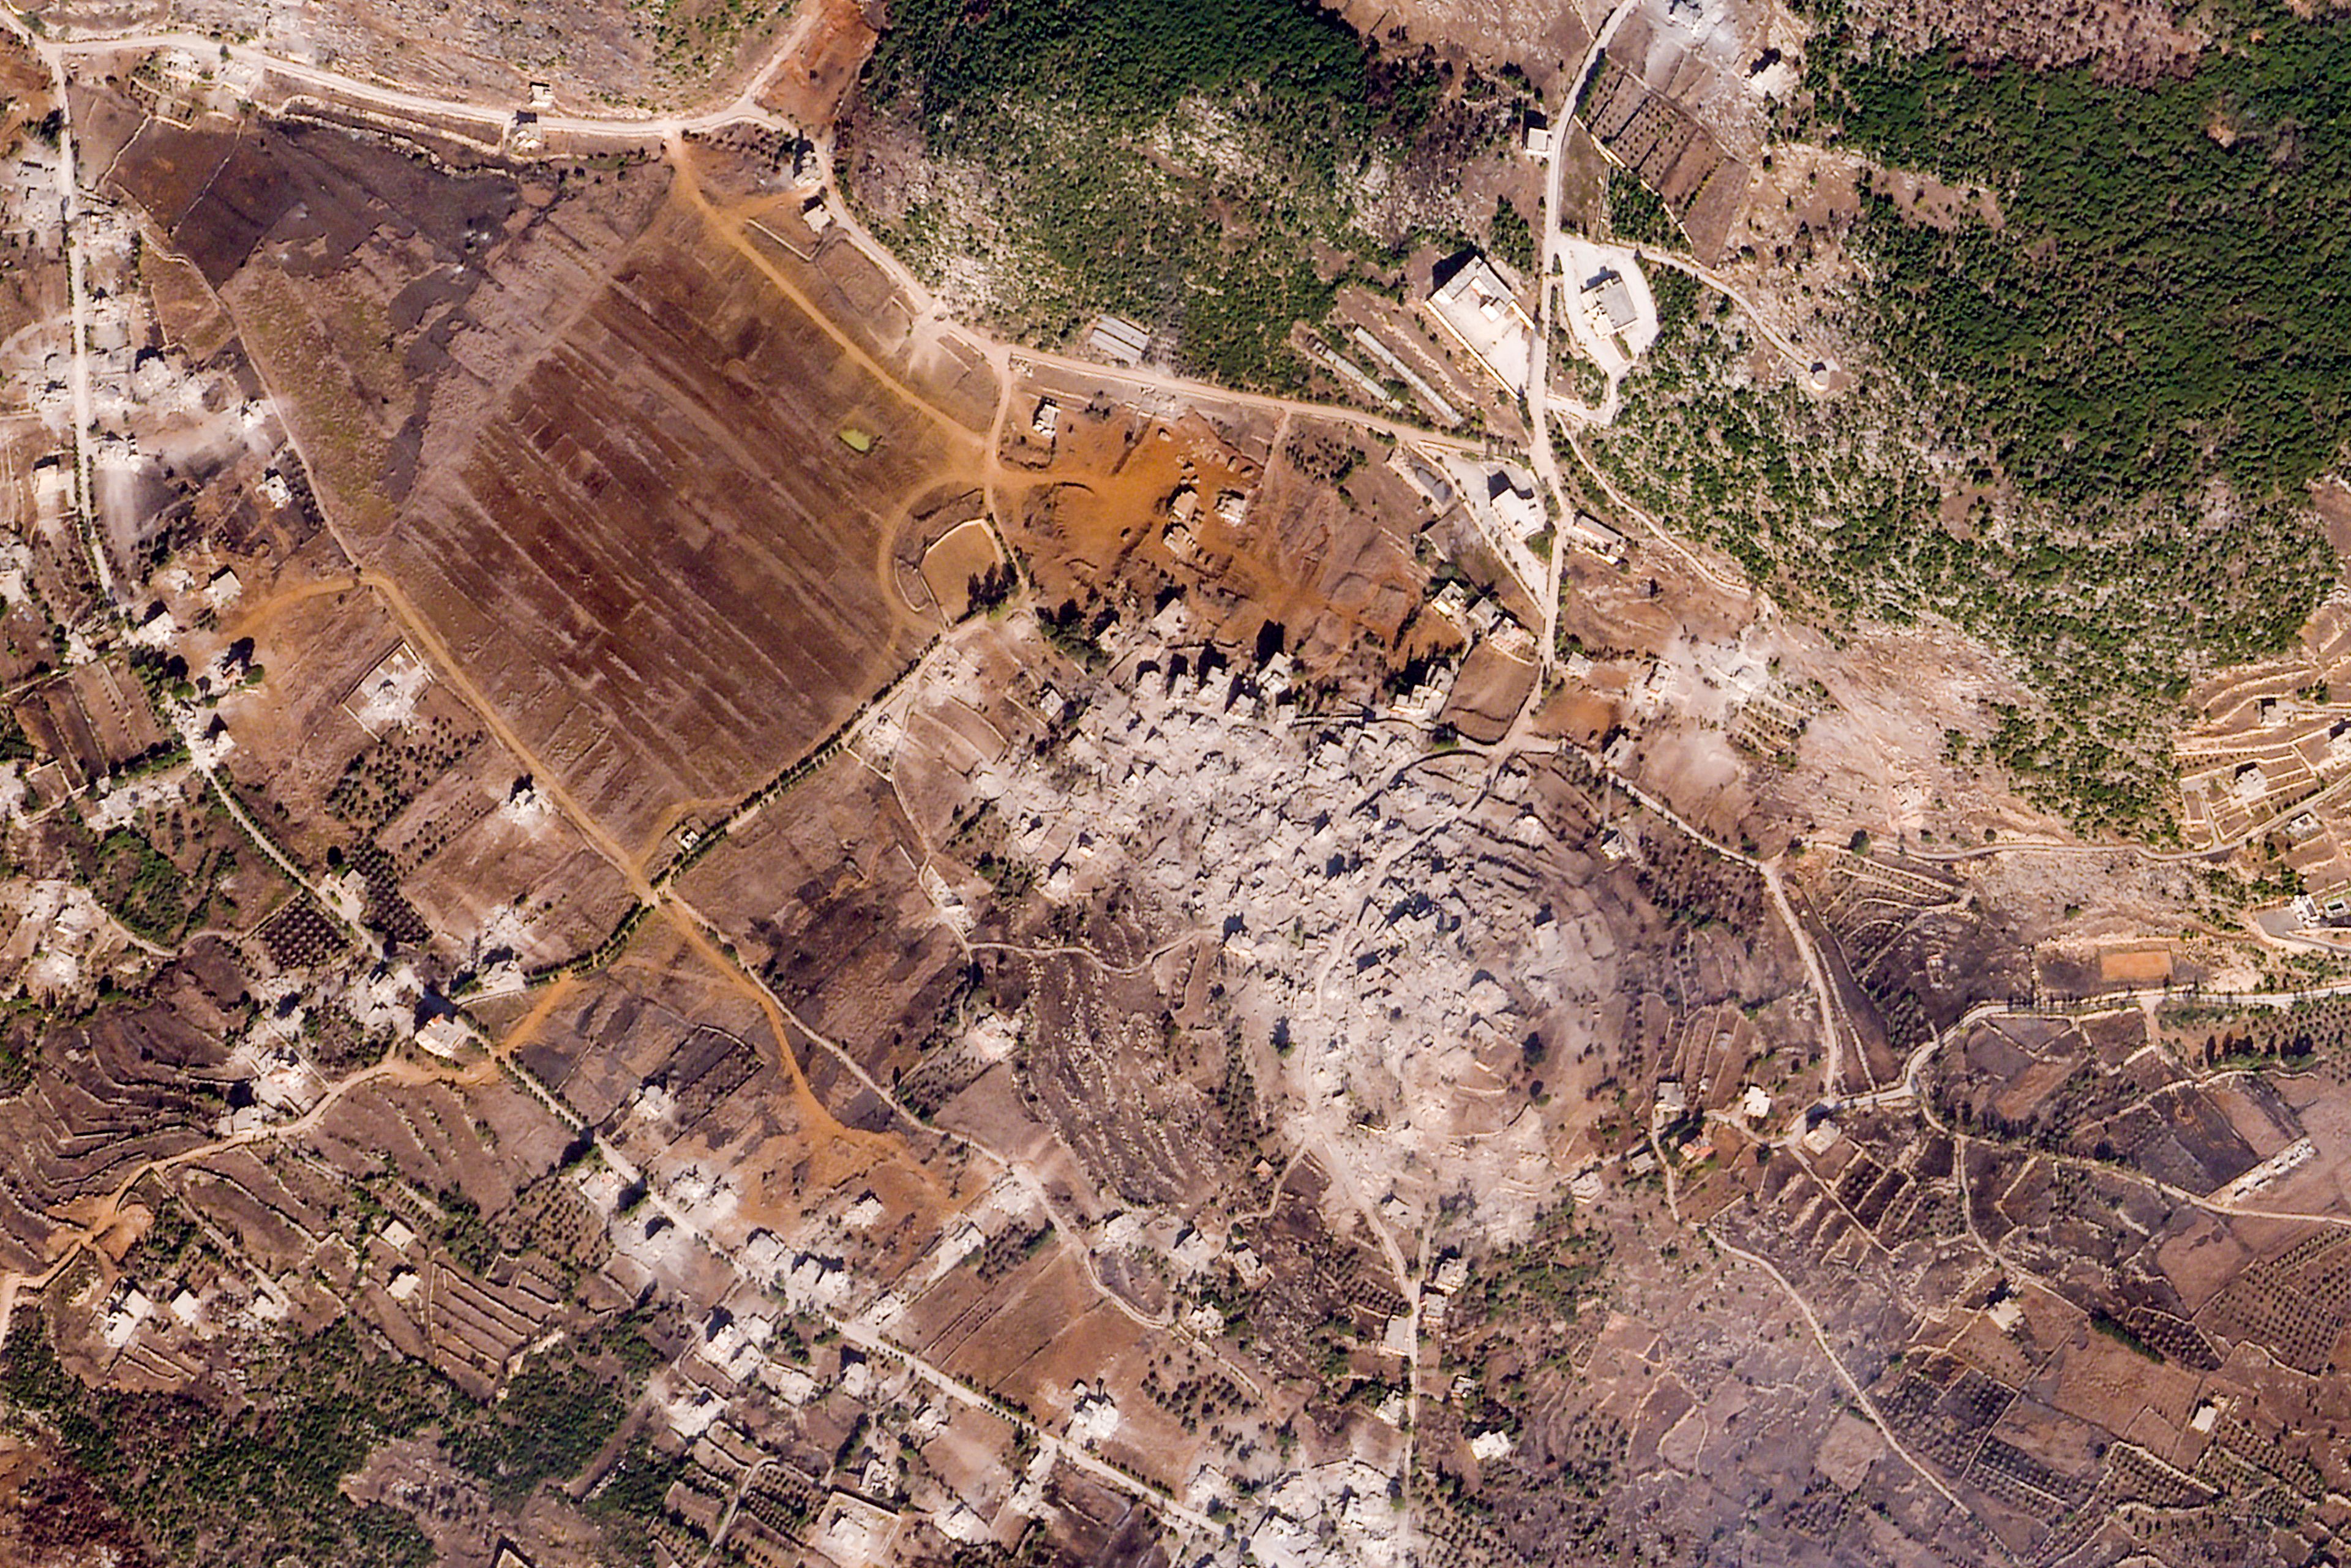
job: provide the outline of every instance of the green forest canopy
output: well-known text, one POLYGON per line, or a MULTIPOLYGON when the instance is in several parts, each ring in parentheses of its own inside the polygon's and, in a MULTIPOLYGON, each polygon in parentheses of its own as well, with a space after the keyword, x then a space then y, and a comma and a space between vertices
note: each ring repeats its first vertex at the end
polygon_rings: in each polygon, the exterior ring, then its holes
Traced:
MULTIPOLYGON (((1313 256, 1360 250, 1340 177, 1378 146, 1397 154, 1428 127, 1444 89, 1439 72, 1425 60, 1384 60, 1337 16, 1301 0, 999 0, 974 8, 958 0, 900 0, 866 69, 862 87, 872 104, 915 115, 932 155, 977 162, 996 183, 991 198, 1005 232, 1043 267, 1019 266, 1012 315, 1044 318, 1047 339, 1102 308, 1176 332, 1186 367, 1233 386, 1295 389, 1301 367, 1286 342, 1291 322, 1326 315, 1335 288, 1313 256), (1216 104, 1241 131, 1248 152, 1232 166, 1177 172, 1153 155, 1149 139, 1183 103, 1196 97, 1216 104)), ((893 240, 920 254, 936 241, 913 222, 893 240)))
POLYGON ((1905 224, 1883 205, 1864 225, 1863 242, 1878 265, 1881 337, 1899 365, 1941 383, 1961 424, 1989 439, 2003 466, 2030 487, 2061 501, 2099 501, 2158 489, 2177 493, 2216 472, 2256 506, 2295 495, 2338 457, 2351 367, 2351 20, 2293 21, 2283 14, 2209 52, 2194 76, 2146 89, 2098 82, 2086 71, 1974 70, 1949 52, 1907 57, 1864 49, 1840 27, 1823 41, 1831 79, 1820 113, 1882 163, 1982 182, 1997 193, 2004 226, 1970 224, 1950 233, 1905 224))
POLYGON ((1001 0, 976 8, 960 0, 898 0, 869 68, 868 83, 886 99, 921 92, 926 128, 939 145, 970 145, 1015 100, 1061 101, 1094 115, 1153 117, 1194 91, 1227 98, 1249 88, 1291 106, 1308 106, 1362 126, 1367 88, 1364 44, 1338 16, 1301 0, 1001 0))

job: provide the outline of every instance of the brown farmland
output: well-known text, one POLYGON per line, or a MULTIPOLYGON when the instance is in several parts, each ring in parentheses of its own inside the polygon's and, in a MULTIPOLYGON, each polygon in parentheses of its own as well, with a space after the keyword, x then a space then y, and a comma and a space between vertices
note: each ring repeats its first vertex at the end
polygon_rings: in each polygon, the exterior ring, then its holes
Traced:
POLYGON ((979 446, 845 335, 810 312, 792 283, 683 181, 667 188, 647 170, 549 189, 543 173, 491 170, 424 181, 409 157, 309 131, 227 161, 277 156, 307 201, 292 210, 253 211, 257 178, 217 182, 183 207, 181 194, 216 152, 144 134, 126 155, 120 183, 146 198, 227 299, 298 437, 345 549, 392 601, 419 653, 489 716, 535 772, 632 860, 650 855, 681 816, 733 802, 796 758, 901 666, 925 631, 890 589, 889 546, 910 497, 959 471, 976 478, 979 446), (357 237, 358 259, 338 270, 259 263, 286 246, 336 256, 357 237), (423 383, 411 399, 385 395, 386 374, 423 383))

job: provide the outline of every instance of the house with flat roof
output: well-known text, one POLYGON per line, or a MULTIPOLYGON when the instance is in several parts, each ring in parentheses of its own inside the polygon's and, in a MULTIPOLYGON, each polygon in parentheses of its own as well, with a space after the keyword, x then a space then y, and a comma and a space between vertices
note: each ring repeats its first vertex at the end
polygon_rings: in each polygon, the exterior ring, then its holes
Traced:
POLYGON ((1426 306, 1440 326, 1479 365, 1515 395, 1522 394, 1526 387, 1534 336, 1533 325, 1499 274, 1483 256, 1473 256, 1429 296, 1426 306))
POLYGON ((1585 281, 1583 287, 1586 307, 1592 313, 1594 323, 1610 335, 1624 332, 1637 322, 1638 311, 1626 281, 1616 269, 1610 267, 1603 270, 1585 281))

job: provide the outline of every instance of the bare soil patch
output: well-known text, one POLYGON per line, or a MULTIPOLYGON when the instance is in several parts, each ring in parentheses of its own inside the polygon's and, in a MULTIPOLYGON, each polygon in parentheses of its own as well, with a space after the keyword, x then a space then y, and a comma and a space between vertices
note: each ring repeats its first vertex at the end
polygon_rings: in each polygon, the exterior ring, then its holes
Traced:
POLYGON ((922 576, 939 617, 949 623, 960 619, 969 607, 969 584, 998 564, 998 555, 986 521, 977 518, 961 523, 928 549, 923 557, 922 576))
POLYGON ((1441 717, 1470 739, 1489 744, 1502 737, 1535 686, 1537 666, 1502 653, 1489 642, 1481 642, 1469 653, 1441 717))
MULTIPOLYGON (((528 769, 551 773, 632 852, 651 852, 679 813, 733 802, 790 760, 893 671, 921 628, 892 594, 882 567, 904 497, 969 459, 968 440, 942 446, 938 417, 863 345, 810 312, 797 287, 686 188, 663 208, 659 177, 623 170, 556 182, 545 171, 451 172, 387 144, 313 128, 270 128, 236 139, 150 124, 128 152, 117 176, 222 293, 282 403, 348 549, 389 585, 427 664, 467 682, 516 728, 528 769)), ((881 276, 831 278, 834 302, 883 308, 890 290, 881 276)))

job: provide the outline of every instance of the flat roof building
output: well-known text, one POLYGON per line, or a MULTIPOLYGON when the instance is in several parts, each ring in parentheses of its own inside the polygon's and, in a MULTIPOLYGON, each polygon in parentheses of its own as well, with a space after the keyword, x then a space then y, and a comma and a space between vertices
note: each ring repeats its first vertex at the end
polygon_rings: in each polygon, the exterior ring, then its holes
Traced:
POLYGON ((1531 482, 1523 485, 1507 470, 1499 468, 1489 473, 1488 480, 1488 498, 1497 518, 1516 536, 1524 537, 1539 531, 1547 525, 1547 514, 1531 482))
POLYGON ((1491 375, 1514 394, 1522 394, 1526 386, 1533 343, 1533 326, 1498 272, 1483 256, 1473 256, 1428 298, 1428 307, 1441 326, 1491 375))
POLYGON ((1583 289, 1588 306, 1593 308, 1597 322, 1604 323, 1610 335, 1626 330, 1637 321, 1638 313, 1628 286, 1621 274, 1612 267, 1595 275, 1584 283, 1583 289))
POLYGON ((1587 512, 1577 510, 1572 516, 1565 531, 1573 542, 1612 561, 1622 561, 1627 554, 1626 540, 1621 533, 1587 512))

